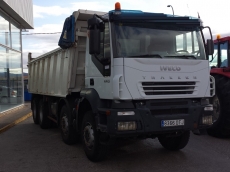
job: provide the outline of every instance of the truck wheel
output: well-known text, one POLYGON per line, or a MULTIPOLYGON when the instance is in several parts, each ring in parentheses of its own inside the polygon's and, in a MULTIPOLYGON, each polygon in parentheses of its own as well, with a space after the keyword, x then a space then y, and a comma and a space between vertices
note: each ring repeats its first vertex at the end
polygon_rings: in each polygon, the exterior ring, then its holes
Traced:
POLYGON ((38 112, 39 107, 38 109, 38 103, 37 98, 34 98, 32 101, 32 112, 33 120, 35 124, 39 124, 39 115, 38 117, 39 114, 39 110, 38 112))
POLYGON ((60 127, 63 141, 67 144, 72 144, 76 142, 77 138, 76 134, 75 134, 73 125, 71 125, 71 121, 69 111, 66 105, 65 104, 62 108, 60 116, 60 127))
POLYGON ((87 111, 83 118, 82 124, 82 128, 81 131, 82 141, 85 153, 89 160, 95 162, 103 160, 106 156, 107 152, 107 146, 100 143, 100 132, 96 129, 96 125, 94 117, 92 112, 91 111, 87 111))
POLYGON ((229 137, 230 135, 230 79, 224 76, 217 75, 215 76, 216 90, 216 94, 212 99, 211 97, 210 101, 213 105, 213 112, 214 110, 213 117, 213 124, 208 130, 207 128, 207 133, 212 136, 217 137, 229 137))
POLYGON ((158 139, 162 146, 167 149, 170 150, 179 150, 184 148, 187 144, 189 140, 190 136, 190 131, 187 131, 185 132, 179 136, 173 137, 167 137, 167 135, 159 136, 158 139))
POLYGON ((51 122, 48 118, 48 108, 46 103, 44 103, 42 99, 39 101, 39 123, 41 128, 44 129, 49 128, 50 126, 50 122, 51 122))

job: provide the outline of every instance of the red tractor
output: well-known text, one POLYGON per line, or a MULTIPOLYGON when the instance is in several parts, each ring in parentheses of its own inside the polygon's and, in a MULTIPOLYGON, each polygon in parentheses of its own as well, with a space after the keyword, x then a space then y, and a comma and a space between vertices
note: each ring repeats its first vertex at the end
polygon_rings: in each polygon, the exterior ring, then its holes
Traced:
POLYGON ((216 92, 215 96, 211 99, 211 101, 213 105, 213 123, 212 127, 207 130, 208 134, 217 137, 230 137, 230 58, 230 37, 226 37, 222 38, 218 35, 216 40, 214 40, 214 54, 213 58, 210 63, 211 69, 210 73, 214 78, 215 76, 215 86, 216 92))

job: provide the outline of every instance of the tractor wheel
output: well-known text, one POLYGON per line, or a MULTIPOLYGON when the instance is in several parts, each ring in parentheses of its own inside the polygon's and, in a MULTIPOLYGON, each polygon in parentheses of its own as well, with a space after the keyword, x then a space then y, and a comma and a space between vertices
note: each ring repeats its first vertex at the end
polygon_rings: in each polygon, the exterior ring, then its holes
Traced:
POLYGON ((208 130, 207 128, 207 133, 212 136, 217 137, 229 137, 230 135, 230 79, 224 76, 218 75, 213 76, 215 77, 216 89, 216 93, 214 97, 213 98, 212 97, 210 102, 213 104, 213 124, 208 130))

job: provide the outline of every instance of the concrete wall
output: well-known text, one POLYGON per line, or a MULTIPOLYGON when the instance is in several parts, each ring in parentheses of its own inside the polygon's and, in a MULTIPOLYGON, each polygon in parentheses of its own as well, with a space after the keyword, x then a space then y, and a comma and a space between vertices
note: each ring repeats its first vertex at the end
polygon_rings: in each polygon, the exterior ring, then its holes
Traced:
POLYGON ((32 29, 33 27, 33 4, 32 0, 0 0, 0 9, 2 6, 2 10, 6 12, 8 14, 13 18, 19 22, 25 29, 32 29))

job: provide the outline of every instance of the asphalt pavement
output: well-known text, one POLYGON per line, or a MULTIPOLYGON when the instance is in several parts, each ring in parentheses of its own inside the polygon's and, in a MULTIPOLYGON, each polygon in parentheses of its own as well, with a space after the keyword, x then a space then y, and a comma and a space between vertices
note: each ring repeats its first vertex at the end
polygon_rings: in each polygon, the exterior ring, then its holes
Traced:
POLYGON ((134 140, 130 140, 126 142, 122 142, 115 148, 111 150, 106 160, 96 163, 89 161, 85 155, 81 143, 79 143, 72 145, 67 145, 63 143, 59 129, 55 127, 48 129, 41 129, 39 125, 35 125, 31 116, 30 104, 26 103, 25 105, 13 110, 7 114, 0 114, 0 144, 0 172, 41 172, 63 171, 70 172, 109 172, 138 172, 142 171, 149 172, 155 171, 160 172, 220 172, 230 172, 230 139, 220 139, 212 137, 208 135, 201 135, 199 136, 191 134, 190 140, 187 146, 183 149, 179 151, 167 151, 161 146, 157 139, 134 140), (5 126, 10 126, 6 129, 2 130, 5 126))
POLYGON ((34 172, 53 172, 51 171, 60 172, 77 172, 138 172, 142 171, 149 172, 157 171, 158 172, 230 172, 230 139, 220 139, 205 135, 198 136, 191 133, 191 137, 187 146, 183 149, 179 151, 167 151, 161 146, 157 139, 133 140, 127 143, 120 143, 120 146, 111 150, 106 160, 96 163, 91 162, 87 159, 80 143, 72 145, 67 145, 62 142, 61 135, 59 129, 54 127, 49 129, 41 129, 39 125, 34 125, 32 117, 29 118, 6 131, 0 134, 0 172, 34 172))

